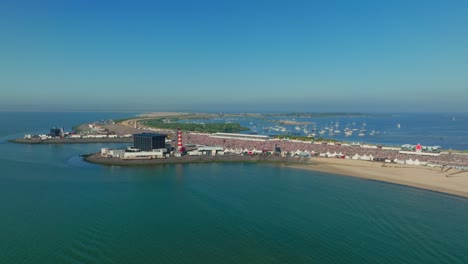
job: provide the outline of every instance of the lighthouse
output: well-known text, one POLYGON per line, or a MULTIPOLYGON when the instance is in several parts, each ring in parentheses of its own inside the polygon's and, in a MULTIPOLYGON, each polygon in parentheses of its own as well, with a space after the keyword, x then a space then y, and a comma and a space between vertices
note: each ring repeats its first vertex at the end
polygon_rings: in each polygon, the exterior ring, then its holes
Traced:
POLYGON ((184 150, 183 151, 182 138, 182 131, 181 133, 180 128, 177 128, 177 148, 179 152, 183 152, 184 150))

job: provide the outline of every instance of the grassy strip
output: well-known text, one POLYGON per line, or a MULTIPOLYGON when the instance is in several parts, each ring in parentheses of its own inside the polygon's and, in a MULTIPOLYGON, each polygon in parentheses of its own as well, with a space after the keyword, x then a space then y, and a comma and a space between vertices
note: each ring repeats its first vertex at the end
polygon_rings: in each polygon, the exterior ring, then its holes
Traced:
POLYGON ((180 120, 177 118, 173 118, 169 119, 165 118, 160 118, 156 119, 151 119, 140 121, 143 125, 155 128, 168 129, 175 129, 179 128, 186 131, 192 131, 212 133, 218 132, 235 133, 250 130, 246 127, 242 127, 239 123, 212 123, 206 124, 184 123, 176 123, 180 120))
POLYGON ((73 126, 72 129, 75 133, 77 133, 81 132, 81 129, 78 128, 83 124, 78 124, 80 125, 73 126))

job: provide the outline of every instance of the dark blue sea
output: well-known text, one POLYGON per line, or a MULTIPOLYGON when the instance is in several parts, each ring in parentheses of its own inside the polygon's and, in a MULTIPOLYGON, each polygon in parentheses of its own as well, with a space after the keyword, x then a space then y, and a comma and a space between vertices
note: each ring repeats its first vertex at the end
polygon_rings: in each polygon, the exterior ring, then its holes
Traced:
MULTIPOLYGON (((79 123, 132 116, 136 113, 2 113, 0 119, 0 263, 468 263, 468 199, 414 188, 337 175, 298 170, 271 165, 239 164, 191 164, 132 168, 86 164, 79 155, 98 151, 102 147, 120 147, 124 144, 30 145, 12 144, 5 140, 33 133, 46 133, 51 126, 63 126, 67 130, 79 123)), ((467 142, 467 116, 441 114, 415 115, 403 114, 355 120, 389 135, 375 140, 380 143, 406 143, 417 142, 441 145, 446 148, 464 149, 467 142), (396 123, 401 123, 399 135, 396 130, 396 123)), ((345 125, 348 120, 333 120, 345 125)))

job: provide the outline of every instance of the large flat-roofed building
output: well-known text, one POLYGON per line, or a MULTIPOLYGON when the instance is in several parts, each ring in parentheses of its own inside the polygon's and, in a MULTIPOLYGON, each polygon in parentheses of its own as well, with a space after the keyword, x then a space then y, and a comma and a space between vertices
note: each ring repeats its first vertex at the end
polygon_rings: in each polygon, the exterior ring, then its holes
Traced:
POLYGON ((166 140, 167 135, 163 134, 153 133, 142 133, 140 134, 134 134, 134 148, 138 149, 142 151, 150 151, 154 149, 159 149, 166 148, 165 138, 166 140))
POLYGON ((50 129, 50 131, 49 135, 52 137, 58 137, 63 138, 64 136, 64 130, 65 129, 61 128, 54 127, 50 129))

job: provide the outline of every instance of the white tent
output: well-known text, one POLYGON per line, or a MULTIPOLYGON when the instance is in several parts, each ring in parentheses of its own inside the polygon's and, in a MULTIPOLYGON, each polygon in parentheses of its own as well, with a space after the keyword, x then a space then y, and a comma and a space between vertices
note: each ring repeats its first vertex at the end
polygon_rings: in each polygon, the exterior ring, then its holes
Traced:
POLYGON ((369 161, 370 159, 370 157, 365 154, 366 155, 361 156, 360 159, 363 160, 369 161))

